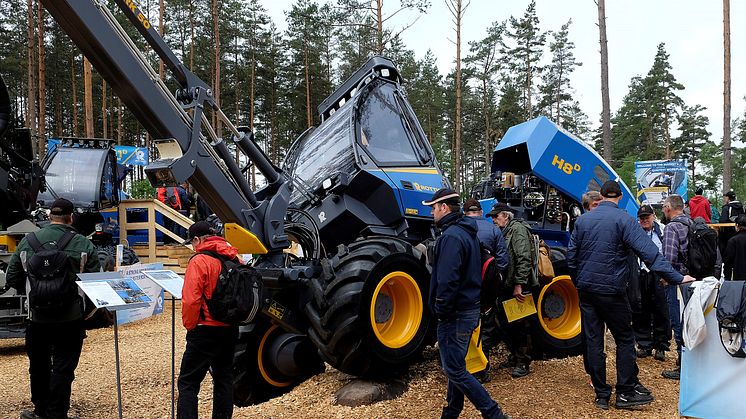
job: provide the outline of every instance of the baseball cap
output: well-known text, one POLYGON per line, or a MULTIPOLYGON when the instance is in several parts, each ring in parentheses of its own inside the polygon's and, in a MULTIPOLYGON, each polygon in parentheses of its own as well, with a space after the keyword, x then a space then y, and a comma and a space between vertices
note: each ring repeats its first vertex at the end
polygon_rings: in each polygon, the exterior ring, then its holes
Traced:
POLYGON ((465 202, 463 206, 463 210, 464 212, 471 211, 478 211, 482 210, 482 208, 478 200, 477 200, 473 198, 468 198, 465 202))
POLYGON ((195 237, 199 237, 207 235, 214 235, 215 231, 212 227, 212 225, 206 221, 198 221, 190 226, 188 230, 188 239, 182 244, 189 244, 195 237))
POLYGON ((488 213, 487 216, 492 217, 494 217, 501 212, 508 212, 513 213, 516 211, 508 205, 504 203, 498 202, 500 203, 496 203, 488 213))
POLYGON ((653 208, 649 205, 642 205, 638 211, 637 214, 638 217, 644 216, 651 215, 655 213, 653 208))
POLYGON ((730 198, 731 200, 735 200, 736 198, 735 192, 733 190, 729 190, 729 191, 723 194, 723 196, 730 198))
POLYGON ((72 202, 64 198, 57 198, 53 203, 51 207, 50 213, 54 215, 68 215, 73 213, 74 207, 72 202))
POLYGON ((740 226, 741 227, 746 227, 746 214, 741 214, 737 216, 735 220, 736 225, 740 226))
POLYGON ((603 197, 609 198, 613 198, 620 197, 622 194, 621 188, 617 182, 612 180, 608 180, 601 186, 600 193, 603 197))
POLYGON ((426 206, 431 206, 437 203, 444 203, 454 205, 458 205, 460 202, 460 195, 453 190, 449 188, 443 188, 435 192, 430 201, 422 201, 422 204, 426 206))

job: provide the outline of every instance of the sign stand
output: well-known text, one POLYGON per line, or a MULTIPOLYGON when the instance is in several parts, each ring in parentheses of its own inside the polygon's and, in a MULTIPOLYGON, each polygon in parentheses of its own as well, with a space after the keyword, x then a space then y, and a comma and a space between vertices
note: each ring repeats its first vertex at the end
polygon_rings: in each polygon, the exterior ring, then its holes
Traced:
POLYGON ((176 300, 180 300, 182 296, 183 280, 179 275, 172 271, 168 270, 153 270, 141 272, 163 289, 171 294, 172 309, 171 330, 171 418, 175 418, 175 304, 176 300))
POLYGON ((118 408, 118 418, 122 419, 123 416, 122 411, 122 398, 121 385, 120 362, 119 349, 118 332, 117 315, 117 311, 113 309, 112 314, 113 314, 114 330, 115 358, 116 366, 116 380, 117 386, 118 408))
POLYGON ((119 348, 118 319, 117 311, 145 307, 152 301, 131 278, 123 278, 118 272, 104 272, 94 274, 77 274, 84 281, 76 281, 79 287, 94 304, 97 309, 105 309, 112 313, 114 325, 114 336, 116 375, 118 406, 118 418, 123 419, 122 406, 121 371, 119 348))
POLYGON ((171 404, 171 419, 174 419, 175 411, 175 345, 175 303, 176 299, 172 294, 171 300, 172 304, 171 339, 171 404))

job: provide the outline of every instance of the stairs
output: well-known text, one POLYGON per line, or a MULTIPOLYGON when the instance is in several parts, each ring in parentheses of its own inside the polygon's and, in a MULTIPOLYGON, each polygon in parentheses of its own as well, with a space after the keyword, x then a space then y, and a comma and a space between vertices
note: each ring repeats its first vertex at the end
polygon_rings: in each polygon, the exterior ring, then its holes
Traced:
POLYGON ((163 269, 171 270, 180 275, 184 274, 189 260, 194 253, 192 250, 182 245, 156 245, 156 258, 152 261, 148 256, 148 245, 136 245, 131 247, 138 256, 142 263, 163 263, 163 269))

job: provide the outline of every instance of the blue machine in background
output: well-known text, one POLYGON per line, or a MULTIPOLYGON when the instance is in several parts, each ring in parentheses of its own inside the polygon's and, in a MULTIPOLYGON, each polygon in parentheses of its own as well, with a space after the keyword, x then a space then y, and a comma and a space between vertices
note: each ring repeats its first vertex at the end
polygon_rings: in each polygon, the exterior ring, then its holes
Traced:
POLYGON ((624 195, 618 205, 636 217, 638 205, 633 194, 607 162, 588 145, 542 116, 509 128, 492 155, 491 176, 473 188, 471 195, 480 200, 485 214, 497 200, 507 204, 515 211, 516 217, 528 221, 533 233, 550 246, 550 256, 555 274, 554 278, 540 278, 540 288, 533 291, 538 315, 538 325, 532 338, 541 346, 537 350, 547 355, 560 356, 578 354, 581 350, 579 298, 568 272, 566 260, 566 250, 575 221, 584 212, 581 205, 582 195, 588 191, 599 191, 604 181, 613 180, 619 182, 624 195))

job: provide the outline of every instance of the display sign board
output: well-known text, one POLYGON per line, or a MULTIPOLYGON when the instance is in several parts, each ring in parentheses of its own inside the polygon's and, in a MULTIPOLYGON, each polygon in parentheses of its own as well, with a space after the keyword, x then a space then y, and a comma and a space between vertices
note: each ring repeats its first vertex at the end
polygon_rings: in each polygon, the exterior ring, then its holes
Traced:
POLYGON ((642 204, 657 205, 662 205, 663 201, 670 195, 675 194, 680 196, 687 201, 688 179, 687 160, 655 160, 653 161, 640 161, 635 163, 635 173, 637 192, 636 194, 638 203, 642 204))
POLYGON ((184 280, 176 273, 170 270, 155 270, 151 271, 143 271, 144 276, 145 275, 158 285, 165 291, 170 293, 175 299, 181 299, 184 280))
POLYGON ((79 287, 94 304, 96 308, 103 308, 110 311, 136 309, 141 307, 145 307, 150 303, 150 299, 144 291, 130 278, 112 278, 114 279, 100 280, 76 281, 79 287))
POLYGON ((147 306, 133 310, 124 311, 118 314, 117 319, 119 325, 144 319, 153 315, 163 313, 164 292, 162 288, 143 273, 143 271, 161 270, 163 267, 162 263, 151 263, 149 264, 138 264, 121 267, 118 271, 123 277, 130 278, 143 290, 150 299, 150 301, 147 306))

